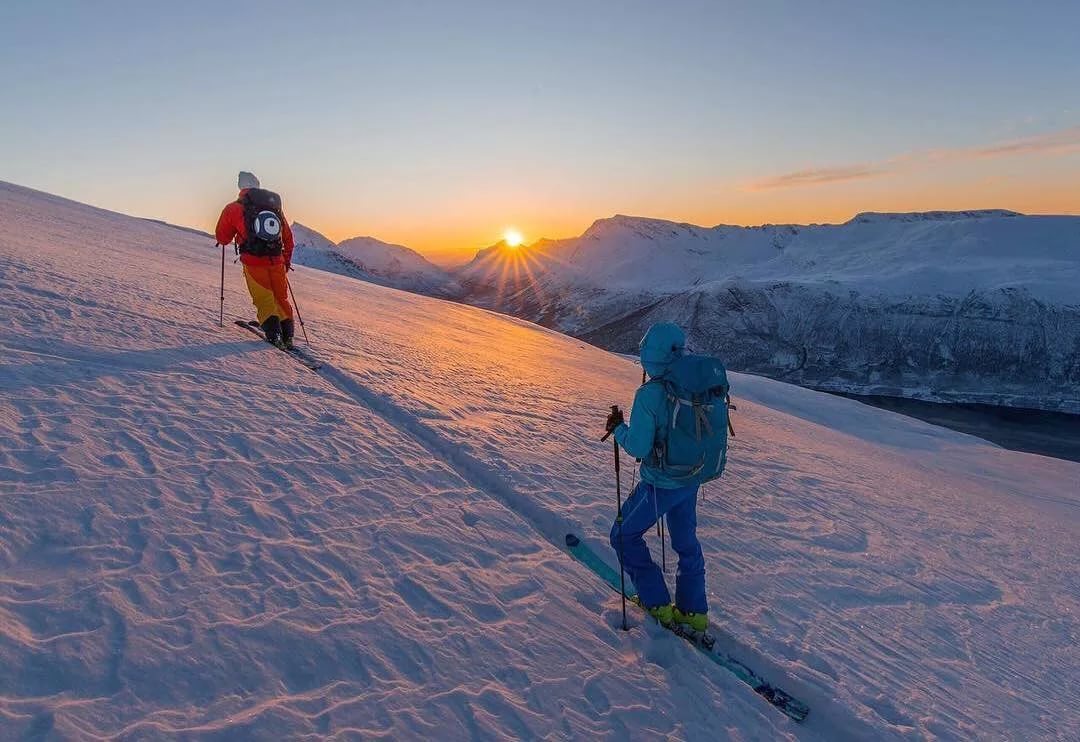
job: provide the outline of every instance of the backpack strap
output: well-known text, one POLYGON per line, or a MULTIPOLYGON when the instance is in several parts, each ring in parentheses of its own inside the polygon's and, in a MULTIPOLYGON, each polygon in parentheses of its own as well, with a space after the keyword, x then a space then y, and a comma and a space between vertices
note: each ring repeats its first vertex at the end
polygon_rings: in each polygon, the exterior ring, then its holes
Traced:
POLYGON ((698 403, 694 405, 696 435, 699 442, 702 440, 702 428, 710 438, 713 434, 713 429, 707 415, 712 410, 713 404, 698 403))
POLYGON ((668 398, 672 403, 671 428, 676 428, 678 413, 683 406, 690 407, 694 415, 696 439, 701 442, 703 430, 707 436, 712 436, 714 432, 708 417, 714 407, 713 403, 704 401, 696 395, 693 399, 685 399, 675 394, 669 387, 668 398))

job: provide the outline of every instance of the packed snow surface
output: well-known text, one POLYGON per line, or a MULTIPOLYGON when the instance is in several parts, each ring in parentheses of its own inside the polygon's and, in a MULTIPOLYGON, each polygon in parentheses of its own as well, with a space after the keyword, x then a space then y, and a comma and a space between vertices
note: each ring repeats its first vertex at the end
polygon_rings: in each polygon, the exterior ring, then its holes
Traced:
POLYGON ((630 632, 619 631, 619 604, 611 592, 560 548, 566 531, 577 531, 602 553, 614 506, 611 448, 595 440, 608 405, 629 402, 640 372, 633 362, 523 322, 301 267, 291 278, 316 352, 327 364, 319 375, 228 323, 252 312, 235 265, 226 275, 226 327, 218 328, 219 254, 206 238, 0 183, 0 296, 5 318, 0 388, 0 738, 289 738, 866 739, 1080 739, 1080 465, 1006 450, 901 416, 779 382, 733 374, 736 428, 727 474, 705 490, 699 512, 713 622, 723 646, 812 707, 806 723, 797 725, 678 639, 632 613, 630 632))

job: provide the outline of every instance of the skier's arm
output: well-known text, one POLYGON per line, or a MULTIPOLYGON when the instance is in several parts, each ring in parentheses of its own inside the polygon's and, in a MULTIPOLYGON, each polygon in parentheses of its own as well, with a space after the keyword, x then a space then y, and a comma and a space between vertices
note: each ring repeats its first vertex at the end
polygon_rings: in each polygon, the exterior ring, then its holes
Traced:
POLYGON ((656 422, 651 397, 654 396, 649 386, 642 386, 636 394, 631 412, 630 424, 623 423, 615 429, 614 436, 619 445, 629 454, 635 458, 642 459, 646 458, 653 450, 656 427, 656 422))
POLYGON ((283 219, 282 226, 283 255, 286 265, 290 265, 294 248, 294 239, 292 231, 287 219, 283 219))
POLYGON ((227 205, 222 211, 217 224, 215 232, 216 239, 219 244, 224 245, 231 243, 238 234, 234 212, 240 206, 234 202, 227 205))

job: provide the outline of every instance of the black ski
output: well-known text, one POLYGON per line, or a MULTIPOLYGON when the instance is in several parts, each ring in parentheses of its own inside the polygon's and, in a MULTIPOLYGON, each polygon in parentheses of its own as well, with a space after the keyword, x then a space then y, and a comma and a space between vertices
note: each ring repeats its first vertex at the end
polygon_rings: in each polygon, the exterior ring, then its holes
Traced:
POLYGON ((307 367, 313 371, 318 371, 324 365, 307 351, 296 347, 289 349, 279 348, 267 342, 266 337, 258 322, 254 320, 247 321, 243 320, 235 320, 234 324, 247 330, 254 334, 270 345, 293 357, 307 367))

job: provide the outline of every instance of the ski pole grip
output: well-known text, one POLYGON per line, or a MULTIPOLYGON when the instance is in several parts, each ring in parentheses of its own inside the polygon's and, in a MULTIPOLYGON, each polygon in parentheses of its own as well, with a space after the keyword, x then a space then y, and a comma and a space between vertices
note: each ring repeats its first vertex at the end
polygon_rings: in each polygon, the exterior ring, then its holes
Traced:
MULTIPOLYGON (((605 433, 605 435, 599 441, 604 442, 611 436, 614 431, 613 430, 605 433)), ((619 411, 618 405, 612 405, 610 409, 613 414, 619 411)))

